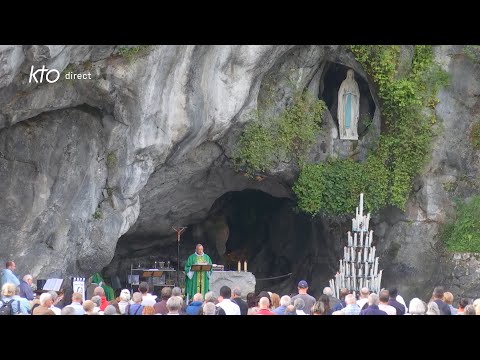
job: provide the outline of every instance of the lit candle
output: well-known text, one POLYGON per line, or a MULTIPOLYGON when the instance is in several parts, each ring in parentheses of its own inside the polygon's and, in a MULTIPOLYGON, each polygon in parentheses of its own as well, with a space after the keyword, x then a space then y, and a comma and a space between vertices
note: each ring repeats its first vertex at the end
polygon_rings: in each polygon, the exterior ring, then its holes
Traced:
POLYGON ((360 233, 360 239, 359 246, 362 247, 363 247, 363 236, 364 232, 362 230, 360 233))
POLYGON ((244 271, 247 272, 247 262, 245 259, 244 264, 244 271))
POLYGON ((242 271, 241 270, 241 263, 242 262, 238 261, 238 272, 242 271))
POLYGON ((357 247, 357 232, 355 232, 354 235, 354 245, 352 246, 357 247))
POLYGON ((352 232, 348 231, 348 246, 352 246, 352 240, 351 233, 352 232))

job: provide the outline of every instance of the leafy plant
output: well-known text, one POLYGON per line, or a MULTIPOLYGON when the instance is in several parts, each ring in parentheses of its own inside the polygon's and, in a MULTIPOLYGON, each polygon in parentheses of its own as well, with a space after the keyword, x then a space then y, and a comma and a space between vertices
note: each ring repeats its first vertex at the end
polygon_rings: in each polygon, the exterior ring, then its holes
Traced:
POLYGON ((257 111, 253 114, 253 118, 246 126, 244 131, 240 137, 238 145, 235 150, 233 159, 237 169, 245 172, 250 175, 260 172, 265 172, 277 166, 282 162, 292 162, 303 163, 310 147, 314 142, 320 130, 322 115, 325 110, 325 103, 317 99, 309 92, 295 94, 291 105, 277 116, 268 116, 263 112, 257 111))
POLYGON ((113 169, 117 166, 118 160, 116 155, 115 152, 111 152, 107 154, 106 164, 108 169, 113 169))
POLYGON ((100 208, 97 208, 94 213, 93 215, 93 219, 98 220, 98 219, 102 219, 103 217, 103 216, 102 212, 100 208))
POLYGON ((368 211, 375 211, 392 204, 403 210, 411 190, 413 177, 420 171, 428 156, 433 133, 432 126, 435 122, 433 111, 428 112, 428 108, 437 104, 436 94, 440 88, 448 83, 449 77, 439 66, 434 63, 432 46, 416 45, 410 73, 397 78, 397 71, 400 48, 396 46, 366 46, 354 45, 351 49, 356 58, 372 78, 377 88, 381 103, 381 111, 385 124, 383 133, 363 164, 356 164, 349 160, 333 160, 327 163, 311 164, 304 166, 293 189, 297 196, 299 208, 310 214, 338 215, 350 213, 354 209, 359 192, 364 192, 366 200, 365 205, 368 211))
POLYGON ((454 252, 480 252, 480 222, 478 221, 480 214, 480 196, 476 196, 469 200, 471 201, 462 202, 457 204, 457 210, 453 221, 449 223, 445 224, 444 228, 441 234, 444 243, 449 251, 454 252))
POLYGON ((128 61, 130 62, 144 55, 149 51, 151 46, 149 45, 138 45, 140 46, 129 47, 125 47, 121 48, 118 50, 118 54, 123 57, 128 61))
POLYGON ((470 135, 470 141, 472 145, 472 147, 476 150, 480 150, 480 121, 475 123, 474 123, 471 128, 470 135))
POLYGON ((464 49, 464 53, 472 62, 476 63, 480 63, 480 45, 466 45, 464 49))

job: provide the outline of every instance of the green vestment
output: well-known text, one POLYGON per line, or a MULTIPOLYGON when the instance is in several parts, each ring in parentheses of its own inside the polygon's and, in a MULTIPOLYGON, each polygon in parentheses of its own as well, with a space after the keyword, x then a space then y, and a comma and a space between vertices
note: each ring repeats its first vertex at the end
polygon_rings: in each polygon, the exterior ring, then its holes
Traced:
POLYGON ((194 294, 198 293, 202 293, 204 296, 206 292, 210 291, 209 278, 212 272, 213 271, 194 271, 191 280, 188 276, 192 265, 199 263, 203 263, 212 264, 212 261, 208 255, 204 253, 201 257, 195 253, 188 257, 187 262, 185 266, 185 277, 186 293, 189 299, 193 298, 194 294))

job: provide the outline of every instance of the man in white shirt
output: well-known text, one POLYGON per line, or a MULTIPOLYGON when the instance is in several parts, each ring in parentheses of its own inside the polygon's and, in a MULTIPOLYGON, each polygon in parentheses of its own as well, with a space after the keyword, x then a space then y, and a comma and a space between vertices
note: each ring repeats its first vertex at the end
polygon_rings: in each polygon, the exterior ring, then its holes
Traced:
POLYGON ((227 286, 222 286, 220 289, 220 296, 224 299, 216 305, 219 307, 223 309, 224 310, 226 315, 241 315, 240 309, 238 305, 230 300, 231 296, 231 288, 227 286))
POLYGON ((389 296, 389 291, 387 290, 382 290, 379 295, 379 304, 378 306, 380 310, 384 311, 389 315, 397 315, 397 311, 396 310, 393 306, 389 305, 388 306, 389 296))

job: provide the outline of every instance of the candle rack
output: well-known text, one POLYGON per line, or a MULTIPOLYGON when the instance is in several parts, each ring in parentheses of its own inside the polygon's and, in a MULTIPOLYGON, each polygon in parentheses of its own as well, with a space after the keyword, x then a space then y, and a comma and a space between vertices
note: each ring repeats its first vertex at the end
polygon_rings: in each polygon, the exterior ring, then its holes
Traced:
POLYGON ((378 293, 380 289, 382 274, 383 270, 378 270, 378 256, 375 256, 376 250, 375 246, 372 246, 373 238, 373 230, 369 230, 370 213, 363 215, 363 192, 360 196, 360 201, 359 205, 356 209, 355 217, 352 221, 352 231, 347 231, 347 246, 344 247, 343 259, 339 260, 340 266, 335 278, 330 280, 329 284, 338 299, 339 297, 340 289, 345 288, 354 293, 359 291, 361 288, 366 287, 372 292, 378 293))

